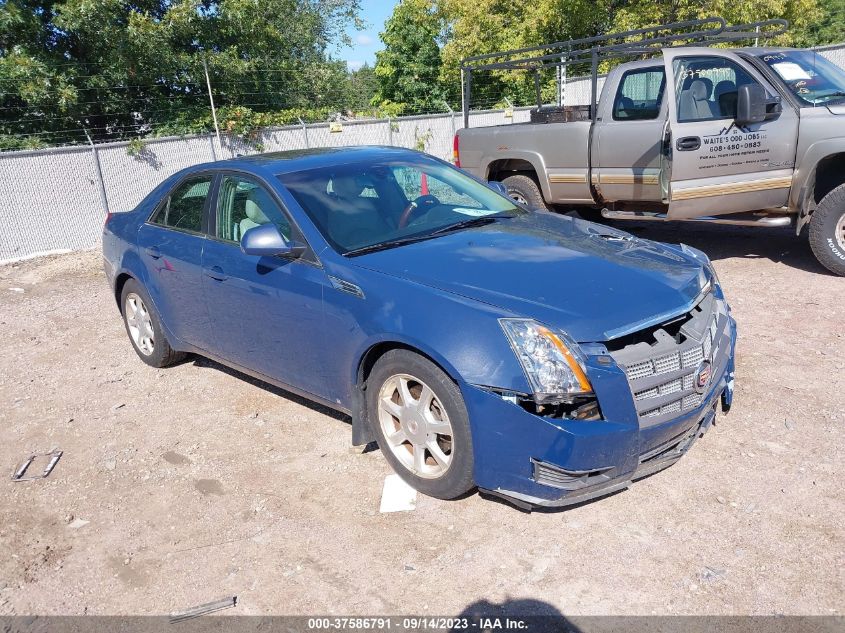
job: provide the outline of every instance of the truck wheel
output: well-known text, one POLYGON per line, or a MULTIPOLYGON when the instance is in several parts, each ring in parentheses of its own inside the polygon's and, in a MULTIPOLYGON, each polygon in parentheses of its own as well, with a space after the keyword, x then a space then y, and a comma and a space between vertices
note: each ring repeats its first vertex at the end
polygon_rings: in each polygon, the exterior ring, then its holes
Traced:
POLYGON ((810 223, 809 234, 810 245, 818 261, 828 269, 837 275, 845 276, 845 183, 833 190, 824 197, 814 212, 810 223))
POLYGON ((510 197, 519 203, 531 208, 543 210, 548 210, 538 183, 533 177, 525 175, 518 174, 507 177, 502 181, 506 186, 510 197))
POLYGON ((376 362, 367 381, 368 414, 371 426, 384 457, 399 476, 420 492, 440 499, 452 499, 460 496, 474 487, 473 472, 474 458, 467 411, 459 388, 440 368, 421 356, 405 349, 396 349, 387 352, 376 362))

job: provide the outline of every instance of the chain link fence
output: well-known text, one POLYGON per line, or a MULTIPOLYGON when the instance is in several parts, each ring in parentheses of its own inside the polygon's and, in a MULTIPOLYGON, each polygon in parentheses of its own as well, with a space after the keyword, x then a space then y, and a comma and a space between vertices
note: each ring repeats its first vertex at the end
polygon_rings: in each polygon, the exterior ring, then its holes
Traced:
MULTIPOLYGON (((387 145, 421 150, 448 161, 452 156, 452 141, 455 131, 464 126, 460 113, 448 112, 442 114, 353 121, 299 125, 262 130, 257 137, 247 140, 231 134, 221 134, 219 143, 215 134, 178 137, 146 138, 140 147, 127 142, 0 153, 0 263, 42 254, 90 248, 98 244, 106 213, 130 210, 161 181, 181 169, 195 164, 263 152, 358 145, 387 145)), ((521 108, 475 111, 470 114, 470 127, 526 122, 530 119, 530 108, 521 108)), ((581 77, 566 81, 566 104, 585 105, 590 101, 590 79, 581 77)), ((845 44, 818 48, 821 54, 845 68, 845 44)))

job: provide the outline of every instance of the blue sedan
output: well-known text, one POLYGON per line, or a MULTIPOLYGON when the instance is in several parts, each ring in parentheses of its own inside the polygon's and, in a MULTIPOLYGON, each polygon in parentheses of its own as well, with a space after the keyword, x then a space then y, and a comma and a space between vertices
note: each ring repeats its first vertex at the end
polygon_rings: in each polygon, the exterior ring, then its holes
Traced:
POLYGON ((712 423, 719 402, 726 411, 732 401, 735 324, 709 261, 699 250, 642 240, 620 231, 562 215, 526 209, 507 197, 497 184, 488 185, 431 156, 395 148, 367 147, 268 154, 190 167, 166 179, 131 212, 110 215, 102 235, 105 269, 133 347, 143 362, 160 368, 194 352, 350 415, 354 445, 376 441, 393 469, 416 489, 439 498, 456 498, 475 487, 524 507, 567 505, 614 492, 675 462, 712 423))

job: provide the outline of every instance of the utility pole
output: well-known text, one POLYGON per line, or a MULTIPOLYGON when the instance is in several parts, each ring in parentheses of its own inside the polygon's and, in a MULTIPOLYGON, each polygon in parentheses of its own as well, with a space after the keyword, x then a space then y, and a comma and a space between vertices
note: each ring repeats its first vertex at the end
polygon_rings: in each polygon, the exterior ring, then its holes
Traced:
POLYGON ((222 152, 222 144, 216 111, 213 99, 209 73, 205 56, 203 56, 203 63, 209 98, 218 144, 222 152))

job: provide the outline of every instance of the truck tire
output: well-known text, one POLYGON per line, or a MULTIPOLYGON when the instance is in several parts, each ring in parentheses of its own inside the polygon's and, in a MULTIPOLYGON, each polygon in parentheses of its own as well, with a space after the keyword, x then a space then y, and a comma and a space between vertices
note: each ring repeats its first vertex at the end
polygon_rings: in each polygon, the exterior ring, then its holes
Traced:
POLYGON ((535 178, 526 175, 516 174, 506 178, 502 181, 506 186, 510 197, 516 201, 530 208, 542 210, 549 210, 548 206, 545 202, 543 198, 542 192, 535 178))
POLYGON ((809 239, 812 250, 819 262, 832 272, 841 276, 845 276, 845 183, 829 192, 822 200, 812 215, 809 230, 809 239))

